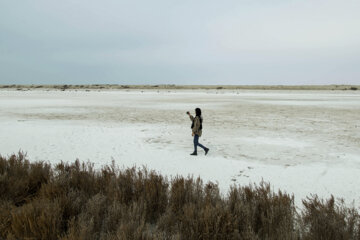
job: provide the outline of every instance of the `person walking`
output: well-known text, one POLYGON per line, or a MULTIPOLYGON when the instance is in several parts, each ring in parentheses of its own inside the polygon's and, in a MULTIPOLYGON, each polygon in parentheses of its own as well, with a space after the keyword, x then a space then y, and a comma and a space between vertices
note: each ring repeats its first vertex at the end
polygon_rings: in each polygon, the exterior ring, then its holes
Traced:
POLYGON ((203 119, 201 114, 201 110, 200 108, 196 108, 195 110, 196 116, 194 117, 189 113, 191 112, 186 112, 192 122, 191 128, 192 130, 192 136, 194 137, 193 141, 194 145, 194 152, 191 154, 189 155, 197 155, 197 146, 201 147, 205 152, 205 156, 209 152, 209 148, 206 147, 199 143, 199 137, 201 137, 202 133, 202 125, 203 119))

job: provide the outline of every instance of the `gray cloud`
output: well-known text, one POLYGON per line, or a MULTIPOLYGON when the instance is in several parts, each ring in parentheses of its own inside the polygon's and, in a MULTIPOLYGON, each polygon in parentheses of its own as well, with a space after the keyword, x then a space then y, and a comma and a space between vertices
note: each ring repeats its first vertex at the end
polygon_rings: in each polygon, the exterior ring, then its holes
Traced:
POLYGON ((188 84, 360 84, 360 71, 356 64, 360 61, 360 17, 357 12, 360 7, 359 1, 351 0, 318 0, 314 1, 284 0, 268 1, 262 0, 218 1, 208 0, 171 2, 163 0, 154 1, 76 0, 51 1, 47 0, 25 0, 20 3, 15 1, 5 0, 0 3, 0 84, 18 83, 23 84, 47 84, 59 83, 78 84, 85 83, 153 84, 164 83, 188 84))

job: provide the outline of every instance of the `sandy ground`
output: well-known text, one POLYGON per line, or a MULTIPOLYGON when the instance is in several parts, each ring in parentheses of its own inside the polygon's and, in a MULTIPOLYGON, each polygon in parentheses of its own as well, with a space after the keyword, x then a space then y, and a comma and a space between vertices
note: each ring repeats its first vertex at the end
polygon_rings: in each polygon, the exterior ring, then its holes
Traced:
POLYGON ((354 202, 358 207, 360 199, 360 91, 311 91, 211 90, 134 90, 92 91, 56 91, 34 90, 30 91, 0 90, 0 153, 5 156, 20 150, 26 151, 31 161, 42 160, 52 162, 80 160, 94 162, 97 168, 114 160, 120 166, 146 166, 170 177, 178 174, 200 176, 206 181, 217 182, 225 195, 231 184, 258 183, 262 180, 270 182, 275 190, 280 189, 295 195, 296 204, 300 205, 302 199, 314 192, 325 199, 332 194, 336 197, 344 197, 347 203, 354 202), (211 149, 206 157, 200 148, 198 157, 189 156, 193 149, 190 127, 191 123, 185 112, 189 110, 193 112, 195 107, 201 107, 204 116, 203 137, 199 141, 211 149))

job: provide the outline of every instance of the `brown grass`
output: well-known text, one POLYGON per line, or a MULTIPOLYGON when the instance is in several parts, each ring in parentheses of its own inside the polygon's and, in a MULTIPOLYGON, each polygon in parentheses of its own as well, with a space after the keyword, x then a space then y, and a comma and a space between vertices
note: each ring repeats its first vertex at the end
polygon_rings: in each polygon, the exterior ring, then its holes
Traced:
POLYGON ((325 201, 320 199, 315 195, 303 201, 304 208, 299 212, 294 207, 294 197, 280 191, 276 193, 272 191, 269 184, 263 183, 253 186, 232 186, 226 197, 220 194, 218 186, 211 182, 204 184, 200 178, 184 177, 178 176, 170 180, 155 172, 137 168, 119 169, 113 164, 96 171, 91 163, 81 163, 77 161, 71 164, 60 163, 53 167, 43 162, 30 163, 23 153, 6 158, 0 156, 0 239, 144 239, 277 239, 360 239, 360 224, 358 211, 354 208, 346 207, 342 201, 335 201, 333 197, 325 201))

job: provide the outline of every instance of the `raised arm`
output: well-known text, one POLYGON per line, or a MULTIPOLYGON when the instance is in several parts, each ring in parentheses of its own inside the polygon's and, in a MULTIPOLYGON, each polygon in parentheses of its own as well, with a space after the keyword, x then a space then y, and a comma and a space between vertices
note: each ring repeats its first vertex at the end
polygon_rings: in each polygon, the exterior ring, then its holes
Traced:
POLYGON ((191 121, 195 120, 194 119, 194 118, 188 111, 187 114, 188 114, 191 121))

